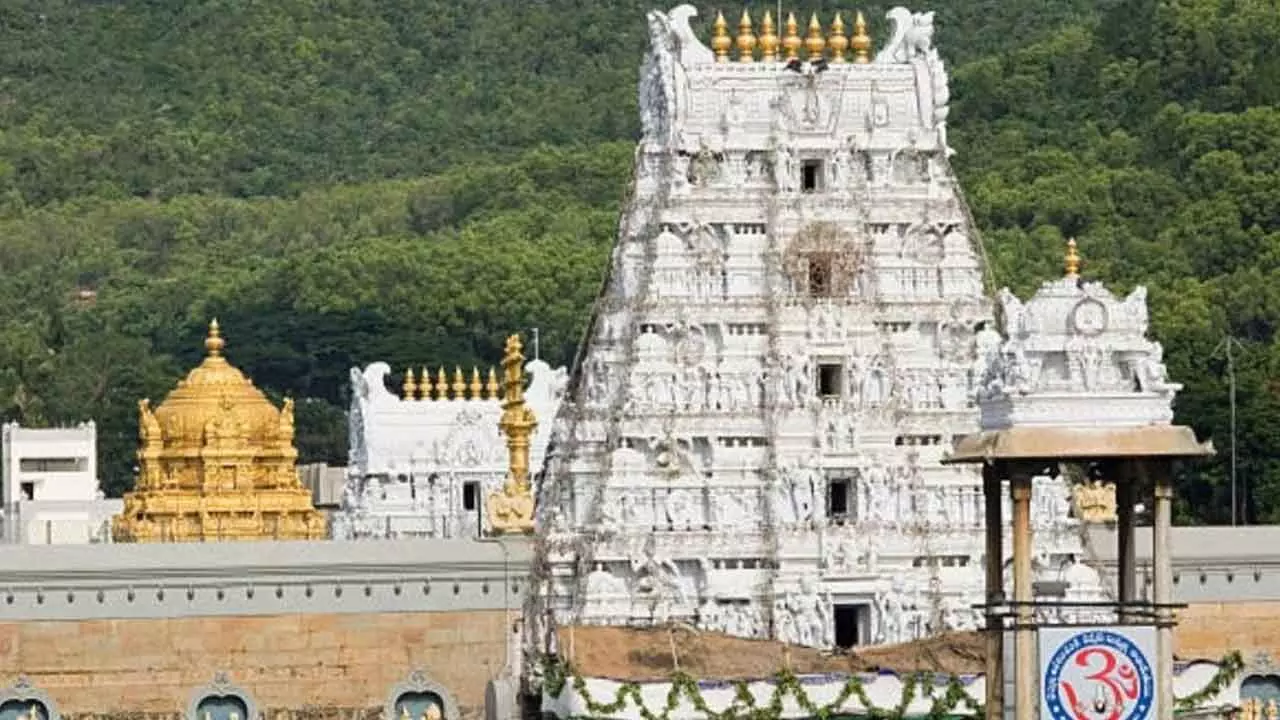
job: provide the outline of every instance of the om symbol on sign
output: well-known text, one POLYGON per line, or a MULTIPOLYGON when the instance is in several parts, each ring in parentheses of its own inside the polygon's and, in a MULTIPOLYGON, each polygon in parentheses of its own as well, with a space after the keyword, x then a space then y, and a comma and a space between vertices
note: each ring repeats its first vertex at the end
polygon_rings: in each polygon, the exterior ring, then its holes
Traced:
POLYGON ((1046 703, 1053 720, 1146 720, 1152 716, 1155 686, 1151 664, 1141 649, 1122 634, 1103 630, 1089 630, 1071 636, 1056 650, 1046 668, 1043 685, 1046 703))

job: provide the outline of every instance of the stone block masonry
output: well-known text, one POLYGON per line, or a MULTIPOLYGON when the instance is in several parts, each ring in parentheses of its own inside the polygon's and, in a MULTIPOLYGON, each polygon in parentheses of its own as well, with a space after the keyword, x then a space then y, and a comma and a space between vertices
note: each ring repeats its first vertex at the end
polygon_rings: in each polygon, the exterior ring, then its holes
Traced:
POLYGON ((526 540, 497 543, 462 540, 404 540, 398 541, 0 547, 0 687, 12 684, 21 676, 49 697, 63 715, 70 717, 152 714, 157 718, 184 715, 194 694, 221 674, 249 696, 265 718, 357 717, 381 711, 397 687, 418 672, 456 701, 460 718, 483 716, 486 684, 508 665, 509 634, 527 591, 530 552, 526 540))
POLYGON ((98 714, 114 711, 169 713, 183 712, 193 693, 220 672, 228 673, 233 683, 249 693, 270 718, 272 709, 294 710, 309 707, 364 709, 383 706, 394 687, 416 669, 452 692, 464 718, 483 715, 485 683, 501 671, 506 661, 506 631, 509 625, 502 610, 425 613, 299 614, 258 617, 164 618, 128 620, 43 621, 0 624, 0 665, 8 674, 20 672, 52 698, 63 714, 98 714))

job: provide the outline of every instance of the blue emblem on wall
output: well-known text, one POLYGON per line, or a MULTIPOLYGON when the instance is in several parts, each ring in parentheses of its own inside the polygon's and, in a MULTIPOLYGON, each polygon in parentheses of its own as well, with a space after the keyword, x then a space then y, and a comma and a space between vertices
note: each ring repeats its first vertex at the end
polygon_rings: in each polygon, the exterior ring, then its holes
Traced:
POLYGON ((1053 654, 1045 669, 1042 687, 1047 708, 1053 720, 1148 720, 1153 717, 1156 685, 1151 662, 1142 649, 1122 634, 1105 630, 1087 630, 1068 637, 1053 654))

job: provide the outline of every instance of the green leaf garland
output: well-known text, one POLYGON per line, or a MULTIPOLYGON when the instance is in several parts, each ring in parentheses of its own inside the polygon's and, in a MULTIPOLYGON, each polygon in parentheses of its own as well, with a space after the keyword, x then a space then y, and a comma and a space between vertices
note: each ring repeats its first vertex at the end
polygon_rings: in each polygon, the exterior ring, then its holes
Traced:
MULTIPOLYGON (((871 701, 862 678, 857 675, 850 675, 835 698, 822 706, 812 700, 797 675, 789 669, 782 669, 773 675, 774 689, 766 703, 760 705, 748 686, 756 680, 733 680, 734 699, 723 711, 712 710, 703 695, 697 679, 680 669, 670 674, 670 687, 662 708, 655 710, 644 704, 640 683, 630 681, 621 683, 611 700, 604 701, 594 698, 587 687, 587 680, 570 664, 557 659, 549 659, 544 664, 544 691, 557 698, 569 683, 588 709, 588 714, 564 720, 595 720, 616 715, 633 703, 644 720, 669 720, 685 697, 706 720, 778 720, 782 718, 785 698, 790 695, 811 719, 823 720, 842 715, 841 708, 852 698, 864 708, 860 716, 870 720, 906 720, 908 709, 916 699, 931 700, 929 711, 922 716, 910 716, 924 720, 975 720, 985 717, 985 707, 971 697, 959 677, 951 675, 941 684, 936 682, 937 674, 920 672, 901 674, 902 692, 899 702, 891 708, 876 707, 871 701)), ((1176 700, 1175 712, 1195 710, 1220 693, 1238 677, 1244 666, 1240 653, 1232 652, 1219 661, 1217 672, 1207 685, 1195 693, 1176 700)))

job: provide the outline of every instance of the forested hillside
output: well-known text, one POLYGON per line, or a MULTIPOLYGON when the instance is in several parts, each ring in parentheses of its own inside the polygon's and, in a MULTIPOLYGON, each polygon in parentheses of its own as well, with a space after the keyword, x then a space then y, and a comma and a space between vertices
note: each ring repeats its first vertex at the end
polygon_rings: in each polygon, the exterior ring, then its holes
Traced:
MULTIPOLYGON (((505 333, 537 326, 549 361, 569 359, 604 269, 637 129, 635 88, 649 0, 272 0, 97 0, 9 0, 0 11, 0 416, 34 425, 97 418, 107 484, 114 495, 130 485, 138 397, 160 398, 199 356, 204 324, 215 314, 222 320, 232 358, 272 394, 298 397, 299 441, 305 459, 344 461, 346 368, 382 358, 395 366, 493 364, 505 333)), ((1249 483, 1251 518, 1280 522, 1280 349, 1280 53, 1280 12, 1271 0, 950 0, 936 4, 939 47, 953 68, 952 144, 998 280, 1025 293, 1058 269, 1063 237, 1078 236, 1091 274, 1123 289, 1139 281, 1150 286, 1153 322, 1175 378, 1187 384, 1178 404, 1179 417, 1227 451, 1229 416, 1221 341, 1238 338, 1240 476, 1249 483)), ((1219 521, 1229 516, 1225 453, 1183 479, 1186 521, 1219 521)), ((885 38, 884 4, 864 7, 877 40, 885 38)), ((812 3, 795 9, 832 14, 835 3, 812 3)), ((716 8, 700 3, 704 22, 716 8)))

